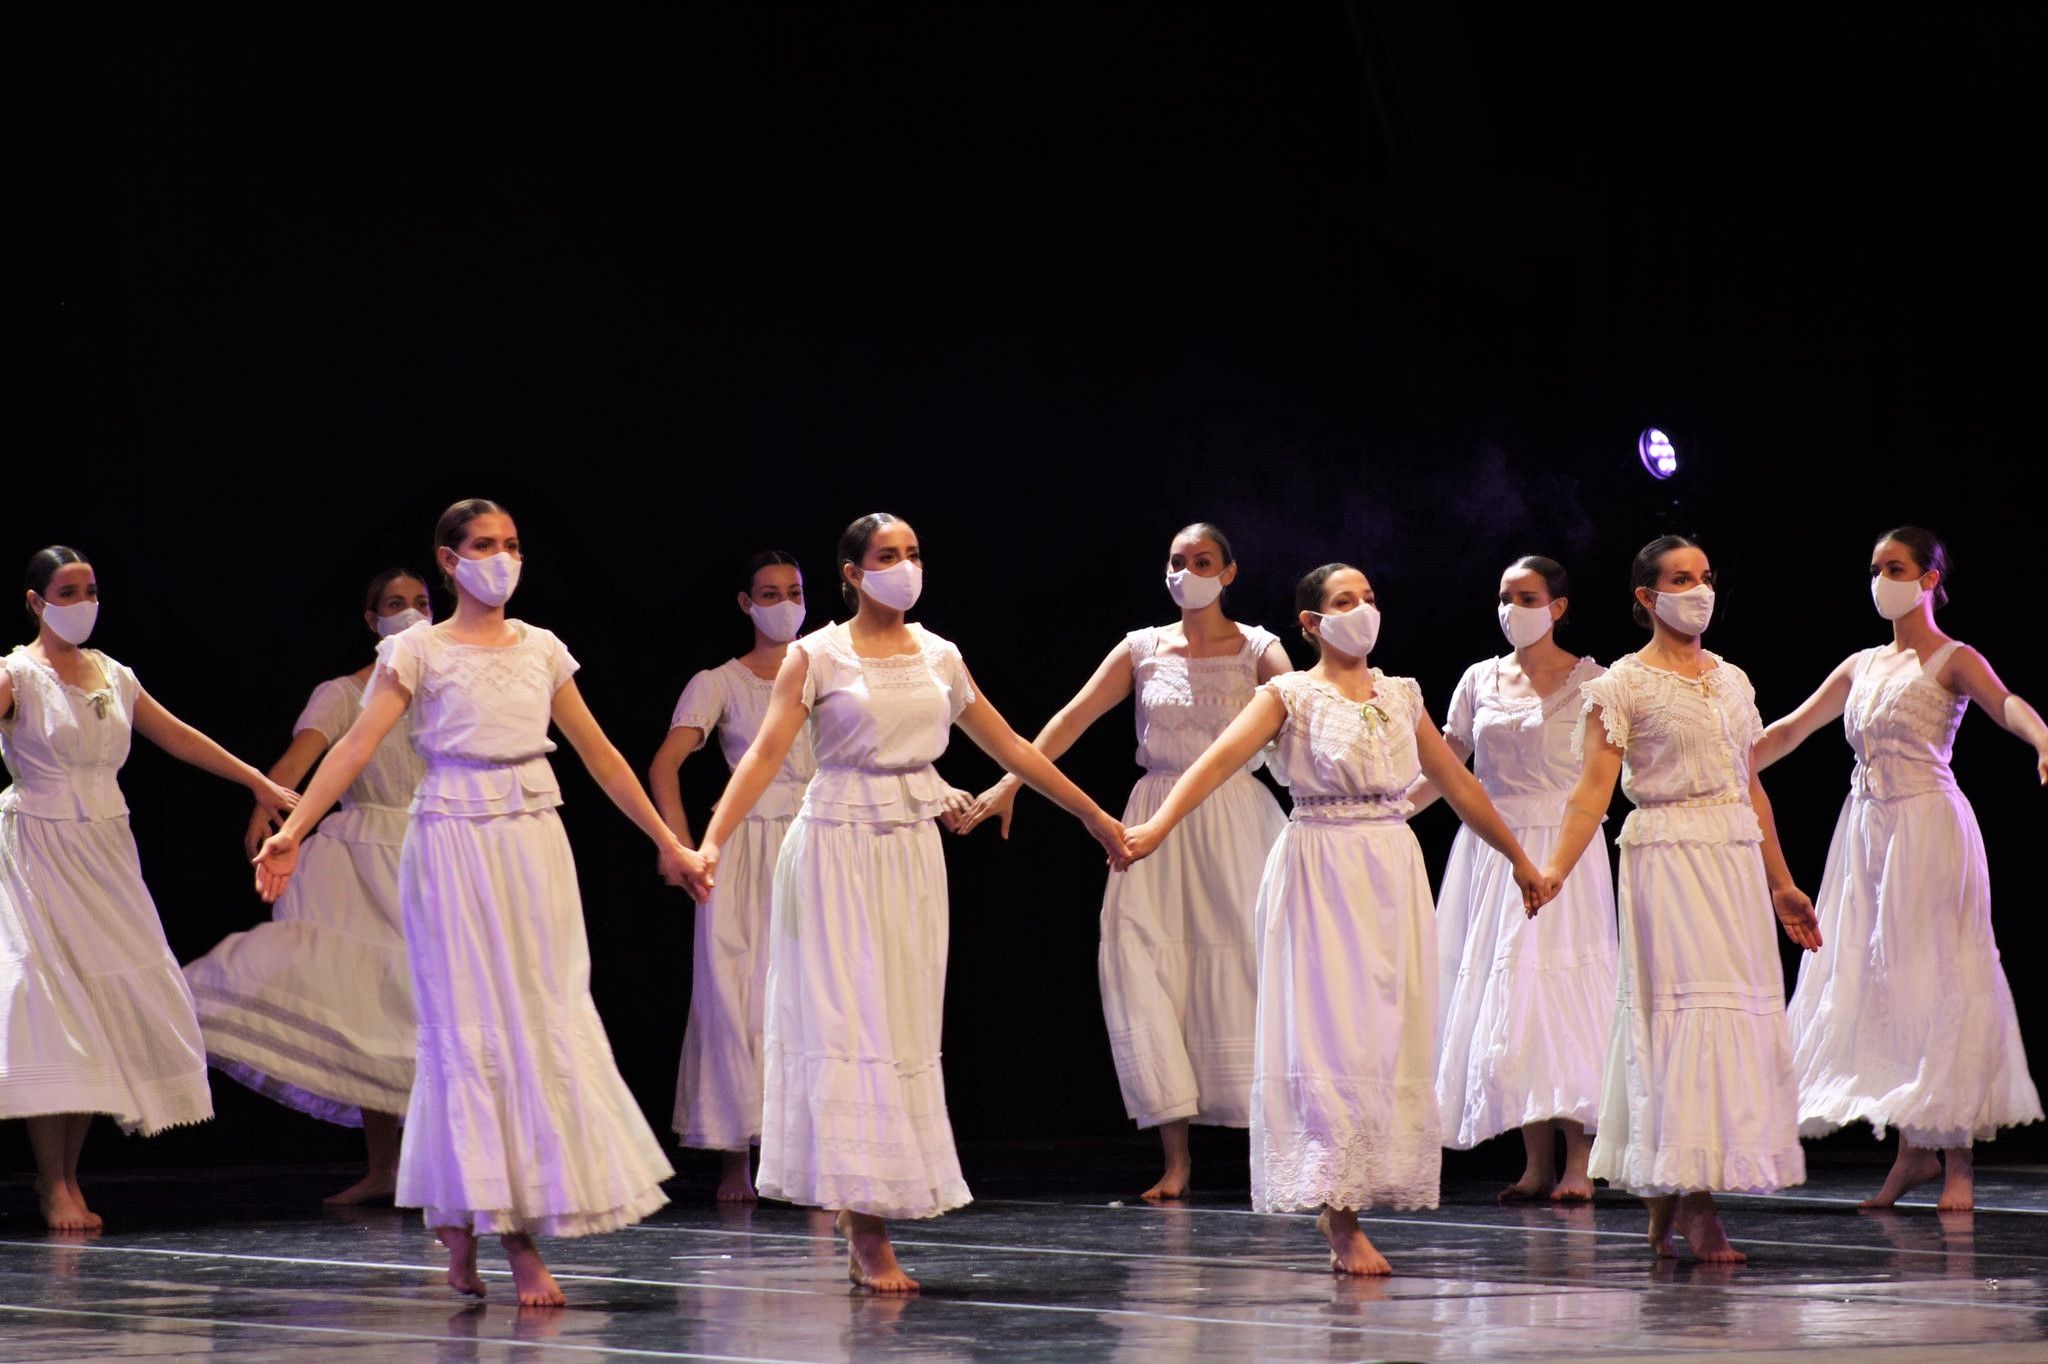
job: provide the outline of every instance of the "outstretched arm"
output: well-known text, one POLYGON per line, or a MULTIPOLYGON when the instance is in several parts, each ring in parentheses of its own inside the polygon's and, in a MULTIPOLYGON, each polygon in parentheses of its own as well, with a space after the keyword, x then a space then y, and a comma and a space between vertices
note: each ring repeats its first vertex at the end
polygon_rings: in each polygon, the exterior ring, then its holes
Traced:
POLYGON ((739 765, 735 768, 699 847, 707 864, 707 872, 715 876, 717 853, 753 808, 783 766, 809 714, 802 698, 808 671, 808 657, 803 648, 790 648, 777 674, 762 726, 739 765))
POLYGON ((666 825, 686 848, 694 846, 694 840, 680 795, 679 770, 682 763, 704 743, 705 731, 691 726, 679 726, 670 730, 651 762, 648 783, 652 798, 666 825))
POLYGON ((1126 830, 1125 837, 1132 862, 1149 855, 1182 820, 1278 735, 1286 720, 1286 704, 1272 691, 1261 689, 1199 758, 1176 781, 1163 804, 1150 820, 1126 830))
POLYGON ((1753 750, 1754 771, 1760 772, 1791 752, 1822 726, 1840 719, 1844 712, 1852 685, 1855 655, 1837 665, 1820 687, 1795 710, 1767 726, 1753 750))
POLYGON ((283 891, 295 869, 299 844, 368 765, 380 744, 410 704, 411 693, 387 671, 372 688, 356 721, 327 754, 307 791, 277 833, 266 839, 254 857, 257 891, 266 902, 274 902, 283 891))
MULTIPOLYGON (((1414 807, 1410 817, 1419 813, 1445 795, 1436 782, 1431 780, 1426 762, 1423 774, 1410 789, 1407 797, 1414 807)), ((1472 748, 1452 734, 1440 734, 1441 741, 1462 771, 1472 755, 1472 748)))
POLYGON ((1546 877, 1560 884, 1566 879, 1591 841, 1604 817, 1622 768, 1623 751, 1609 739, 1603 719, 1603 706, 1597 703, 1589 707, 1584 719, 1584 756, 1581 774, 1567 799, 1558 843, 1545 870, 1546 877))
POLYGON ((572 679, 557 688, 551 702, 551 719, 569 741, 590 774, 619 809, 657 845, 661 872, 669 884, 697 888, 704 878, 703 858, 684 846, 666 824, 640 784, 630 765, 605 735, 572 679))
POLYGON ((1425 714, 1419 717, 1415 734, 1416 748, 1423 774, 1473 832, 1510 862, 1515 881, 1522 892, 1525 912, 1532 915, 1555 894, 1556 886, 1546 886, 1543 874, 1528 856, 1475 777, 1425 714))
POLYGON ((1115 862, 1126 856, 1121 825, 1057 768, 1051 759, 1017 734, 977 687, 974 699, 962 709, 956 723, 980 748, 1012 774, 1078 818, 1115 862))
MULTIPOLYGON (((267 775, 271 781, 282 787, 295 790, 329 747, 327 736, 317 729, 306 728, 294 735, 292 742, 267 775)), ((279 827, 281 817, 259 802, 252 814, 245 831, 244 854, 253 860, 262 841, 279 827)))
POLYGON ((276 783, 249 764, 233 756, 212 739, 174 716, 145 690, 138 693, 133 716, 134 728, 152 743, 179 760, 247 788, 265 809, 279 813, 290 810, 300 801, 297 793, 276 783))
POLYGON ((2037 757, 2037 774, 2043 785, 2048 785, 2048 727, 2033 706, 2004 686, 1986 660, 1974 649, 1964 646, 1955 652, 1946 670, 1948 687, 1967 696, 2004 728, 2032 746, 2037 757))
POLYGON ((1773 908, 1788 938, 1805 950, 1815 951, 1823 944, 1811 901, 1794 883, 1775 828, 1774 812, 1758 776, 1753 767, 1750 782, 1750 799, 1763 834, 1762 852, 1773 908))
MULTIPOLYGON (((1030 745, 1048 760, 1056 762, 1098 719, 1132 692, 1133 670, 1128 646, 1120 642, 1104 659, 1081 689, 1043 727, 1030 745)), ((1005 775, 975 799, 956 832, 966 833, 992 817, 998 820, 1001 836, 1007 840, 1017 794, 1026 780, 1007 765, 1005 775)))

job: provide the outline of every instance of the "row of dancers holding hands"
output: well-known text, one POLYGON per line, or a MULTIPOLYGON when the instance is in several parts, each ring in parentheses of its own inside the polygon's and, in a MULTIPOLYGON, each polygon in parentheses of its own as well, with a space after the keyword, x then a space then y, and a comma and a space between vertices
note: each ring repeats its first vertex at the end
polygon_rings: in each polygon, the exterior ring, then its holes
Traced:
POLYGON ((1975 652, 1940 634, 1945 552, 1925 531, 1888 532, 1869 569, 1893 642, 1852 656, 1802 708, 1764 728, 1746 675, 1703 648, 1714 573, 1698 544, 1668 536, 1637 555, 1634 611, 1650 642, 1607 670, 1556 642, 1569 591, 1560 565, 1524 558, 1502 575, 1498 618, 1513 651, 1467 670, 1438 732, 1414 683, 1370 666, 1380 616, 1364 572, 1332 563, 1300 580, 1296 614, 1318 662, 1297 674, 1275 636, 1223 613, 1236 562, 1223 532, 1203 523, 1173 538, 1166 577, 1181 619, 1130 633, 1031 744, 987 703, 954 646, 907 620, 924 573, 914 528, 879 513, 847 528, 837 558, 850 619, 801 636, 803 578, 789 555, 760 555, 737 594, 755 629, 751 651, 690 680, 645 790, 582 703, 561 641, 504 613, 521 569, 516 523, 496 503, 465 501, 443 514, 434 549, 457 610, 435 625, 424 581, 395 571, 374 582, 364 620, 380 637, 376 663, 317 689, 283 758, 265 775, 170 717, 123 666, 87 647, 98 587, 84 556, 55 547, 31 561, 27 598, 39 632, 0 672, 0 740, 14 784, 0 798, 0 921, 19 948, 0 970, 11 1026, 0 1040, 0 1117, 28 1117, 44 1214, 54 1228, 93 1229, 76 1155, 93 1112, 145 1133, 210 1115, 206 1063, 306 1113, 365 1128, 371 1171, 336 1202, 396 1194, 449 1246, 451 1284, 481 1295, 476 1238, 500 1236, 523 1304, 563 1301, 533 1240, 623 1227, 658 1207, 670 1168, 618 1073, 590 996, 580 902, 548 757, 551 723, 656 847, 662 874, 701 898, 675 1127, 684 1144, 726 1152, 721 1198, 760 1193, 837 1212, 856 1283, 909 1292, 884 1224, 965 1204, 938 1063, 948 910, 939 829, 1009 821, 1022 783, 1079 816, 1112 860, 1100 954, 1105 1020, 1128 1112, 1162 1134, 1167 1168, 1149 1198, 1187 1192, 1189 1123, 1250 1126, 1255 1207, 1316 1210, 1337 1271, 1387 1273, 1358 1212, 1436 1206, 1441 1151, 1520 1129, 1528 1168, 1504 1197, 1587 1198, 1596 1177, 1646 1197, 1654 1248, 1732 1261, 1711 1192, 1772 1190, 1804 1179, 1799 1137, 1858 1120, 1902 1135, 1880 1202, 1941 1177, 1943 1206, 1969 1206, 1971 1142, 2041 1116, 1991 931, 1982 845, 1947 758, 1970 699, 2032 745, 2048 780, 2048 729, 1975 652), (178 971, 140 877, 115 776, 131 729, 257 794, 247 841, 274 918, 178 971), (1839 716, 1858 759, 1815 911, 1789 875, 1757 772, 1839 716), (1142 778, 1117 821, 1062 776, 1052 761, 1127 695, 1135 696, 1142 778), (694 849, 675 772, 715 732, 734 775, 694 849), (957 724, 1012 774, 976 799, 949 787, 932 768, 957 724), (1407 818, 1440 796, 1466 821, 1434 898, 1407 818), (1620 832, 1619 915, 1600 825, 1618 778, 1635 808, 1620 832), (1771 920, 1811 954, 1787 1012, 1771 920), (1291 793, 1288 814, 1250 774, 1262 763, 1291 793))

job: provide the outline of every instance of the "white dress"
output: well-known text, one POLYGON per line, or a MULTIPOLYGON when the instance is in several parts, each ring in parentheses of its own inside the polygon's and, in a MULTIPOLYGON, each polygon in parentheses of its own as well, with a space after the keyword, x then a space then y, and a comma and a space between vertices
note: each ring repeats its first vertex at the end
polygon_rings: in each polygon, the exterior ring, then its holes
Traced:
MULTIPOLYGON (((768 955, 766 949, 774 869, 784 837, 815 766, 808 731, 800 733, 780 772, 721 851, 718 881, 709 902, 696 913, 690 1000, 672 1125, 684 1146, 739 1151, 759 1140, 762 1102, 761 1040, 768 955)), ((728 767, 736 767, 761 727, 774 686, 736 659, 695 675, 686 686, 673 715, 671 728, 693 728, 708 736, 715 730, 728 767)))
MULTIPOLYGON (((414 1074, 415 1020, 398 893, 399 864, 411 800, 424 768, 401 726, 394 726, 334 811, 302 845, 297 869, 268 922, 229 937, 184 969, 197 1005, 209 1062, 232 1078, 300 1112, 343 1125, 360 1126, 364 1111, 403 1114, 414 1074)), ((359 717, 365 684, 347 676, 323 682, 313 693, 292 732, 318 731, 332 746, 359 717)))
POLYGON ((1260 1212, 1310 1208, 1435 1208, 1440 1183, 1441 1129, 1435 1094, 1436 954, 1434 913, 1423 858, 1406 818, 1413 808, 1404 795, 1420 774, 1414 732, 1425 712, 1417 683, 1372 670, 1376 696, 1362 705, 1305 673, 1284 674, 1264 685, 1284 702, 1288 717, 1272 748, 1272 771, 1293 795, 1292 815, 1267 860, 1257 899, 1258 963, 1257 1060, 1251 1095, 1251 1178, 1253 1207, 1260 1212))
MULTIPOLYGON (((1178 1120, 1237 1127, 1248 1124, 1257 982, 1252 910, 1266 856, 1287 820, 1269 791, 1251 775, 1264 761, 1263 752, 1200 805, 1153 856, 1109 878, 1100 917, 1099 973, 1106 1026, 1127 1114, 1143 1129, 1178 1120)), ((1122 820, 1129 827, 1156 814, 1176 781, 1252 699, 1261 660, 1276 638, 1261 627, 1243 627, 1244 645, 1234 655, 1197 659, 1159 652, 1161 629, 1152 626, 1126 636, 1132 662, 1139 763, 1146 771, 1129 796, 1122 820)))
POLYGON ((1825 946, 1804 959, 1789 1013, 1804 1135, 1818 1135, 1853 1121, 1868 1121, 1880 1137, 1892 1125, 1909 1145, 1944 1149, 1992 1139, 1999 1129, 2043 1118, 1992 927, 1989 877, 1977 819, 1949 769, 1953 740, 1969 701, 1935 680, 1958 644, 1950 642, 1918 668, 1880 679, 1870 675, 1877 648, 1858 655, 1843 723, 1857 762, 1832 841, 1816 907, 1825 946))
POLYGON ((1762 830, 1749 798, 1751 750, 1762 729, 1751 684, 1742 670, 1708 653, 1714 667, 1698 681, 1650 667, 1631 654, 1580 689, 1585 703, 1572 747, 1579 754, 1592 707, 1599 704, 1607 736, 1624 754, 1622 787, 1634 806, 1619 836, 1620 984, 1590 1174, 1641 1196, 1698 1191, 1766 1192, 1805 1180, 1775 920, 1761 852, 1762 830))
POLYGON ((96 650, 83 651, 108 685, 92 692, 70 686, 19 647, 3 663, 12 681, 13 709, 0 723, 0 751, 12 783, 0 796, 0 1119, 78 1112, 110 1114, 126 1132, 146 1135, 212 1117, 203 1045, 190 993, 169 947, 141 871, 117 772, 129 753, 133 710, 142 689, 133 672, 96 650))
POLYGON ((834 623, 796 642, 809 664, 802 698, 809 714, 818 770, 786 835, 775 872, 764 1040, 764 1099, 758 1188, 765 1197, 898 1219, 931 1217, 969 1202, 945 1106, 940 1043, 949 926, 946 872, 937 824, 948 788, 931 765, 947 748, 952 724, 976 694, 957 647, 913 624, 918 651, 874 660, 857 656, 844 623, 834 623))
MULTIPOLYGON (((1498 1134, 1537 1122, 1562 1118, 1596 1129, 1602 1071, 1613 1022, 1617 963, 1615 902, 1606 841, 1599 829, 1557 898, 1528 919, 1508 860, 1464 827, 1459 828, 1437 899, 1441 1054, 1437 1074, 1437 1092, 1447 1146, 1466 1150, 1498 1134)), ((1502 696, 1497 658, 1475 663, 1462 677, 1449 708, 1444 731, 1473 751, 1474 772, 1517 840, 1539 867, 1551 855, 1579 767, 1570 754, 1582 686, 1605 671, 1595 661, 1582 657, 1563 686, 1548 698, 1502 696)))
POLYGON ((411 737, 427 768, 414 798, 400 861, 400 898, 418 1016, 417 1070, 405 1118, 396 1203, 425 1209, 429 1226, 470 1226, 476 1234, 588 1235, 635 1223, 667 1201, 659 1185, 673 1173, 617 1068, 589 989, 590 963, 575 870, 557 811, 561 793, 548 759, 550 702, 578 667, 560 641, 545 629, 510 621, 519 641, 502 649, 459 644, 424 622, 382 642, 371 691, 395 678, 411 695, 411 737))

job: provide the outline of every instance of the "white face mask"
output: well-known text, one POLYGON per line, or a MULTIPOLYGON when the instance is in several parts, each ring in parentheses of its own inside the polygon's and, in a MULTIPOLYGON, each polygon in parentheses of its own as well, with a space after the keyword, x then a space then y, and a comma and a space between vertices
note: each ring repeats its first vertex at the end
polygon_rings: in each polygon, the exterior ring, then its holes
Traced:
POLYGON ((1914 611, 1927 593, 1918 580, 1896 580, 1880 576, 1871 579, 1871 588, 1874 604, 1881 617, 1888 621, 1895 621, 1914 611))
POLYGON ((923 573, 921 563, 903 558, 886 570, 863 571, 859 587, 881 605, 900 611, 908 611, 921 596, 923 573))
POLYGON ((1351 609, 1341 613, 1321 615, 1320 637, 1327 644, 1355 658, 1366 658, 1376 641, 1380 625, 1380 613, 1372 603, 1361 603, 1351 609))
POLYGON ((1654 614, 1680 633, 1695 637, 1703 633, 1710 621, 1714 610, 1715 592, 1712 586, 1702 583, 1684 591, 1673 592, 1657 591, 1653 608, 1654 614))
POLYGON ((54 634, 74 646, 82 645, 90 636, 95 626, 99 605, 96 600, 62 605, 45 603, 42 618, 54 634))
POLYGON ((805 618, 805 606, 801 602, 786 600, 772 605, 749 603, 749 614, 762 635, 774 642, 783 643, 795 638, 805 618))
POLYGON ((431 622, 431 616, 415 608, 406 608, 390 616, 378 616, 377 621, 377 631, 380 637, 388 637, 401 632, 416 623, 431 622))
POLYGON ((1541 639, 1552 630, 1554 623, 1549 606, 1532 607, 1509 603, 1500 603, 1498 609, 1498 617, 1502 631, 1512 646, 1518 649, 1525 648, 1541 639))
POLYGON ((1200 610, 1210 605, 1220 596, 1224 589, 1220 574, 1206 577, 1195 573, 1192 569, 1184 569, 1166 574, 1165 584, 1176 605, 1184 610, 1200 610))
POLYGON ((473 597, 489 607, 501 606, 513 594, 520 579, 522 562, 509 552, 502 551, 483 558, 458 557, 454 576, 457 583, 473 597))

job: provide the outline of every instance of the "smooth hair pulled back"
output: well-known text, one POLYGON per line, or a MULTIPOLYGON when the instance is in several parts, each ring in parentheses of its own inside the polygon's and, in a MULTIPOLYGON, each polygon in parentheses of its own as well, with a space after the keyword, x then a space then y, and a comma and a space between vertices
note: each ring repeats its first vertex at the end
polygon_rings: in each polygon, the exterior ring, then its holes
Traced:
MULTIPOLYGON (((25 587, 48 602, 47 588, 58 570, 68 565, 89 563, 87 559, 76 549, 63 545, 50 545, 36 552, 29 560, 25 575, 25 587)), ((24 609, 34 620, 34 613, 24 601, 24 609)))
MULTIPOLYGON (((1544 579, 1547 594, 1553 601, 1570 596, 1569 576, 1565 568, 1556 560, 1540 555, 1523 555, 1510 565, 1509 572, 1534 572, 1544 579)), ((1570 612, 1568 607, 1555 624, 1560 627, 1569 618, 1570 612)))
MULTIPOLYGON (((1655 591, 1657 581, 1661 574, 1661 560, 1665 554, 1680 548, 1701 548, 1696 541, 1684 535, 1668 534, 1657 538, 1643 546, 1637 553, 1631 567, 1631 589, 1644 587, 1655 591)), ((1631 617, 1640 628, 1653 629, 1652 615, 1639 601, 1632 600, 1631 617)))
POLYGON ((1186 525, 1174 534, 1174 541, 1184 538, 1208 539, 1216 545, 1221 557, 1223 567, 1228 567, 1236 562, 1231 542, 1221 529, 1211 522, 1200 521, 1186 525))
POLYGON ((1902 544, 1911 551, 1923 574, 1932 571, 1939 571, 1942 577, 1932 592, 1934 609, 1939 610, 1948 604, 1947 582, 1950 570, 1950 556, 1940 536, 1928 529, 1911 525, 1895 527, 1881 535, 1875 543, 1881 544, 1888 540, 1902 544))
POLYGON ((843 579, 843 568, 849 564, 859 568, 876 532, 890 525, 899 523, 901 518, 885 512, 876 512, 860 517, 846 527, 839 539, 837 557, 841 570, 841 591, 847 607, 858 609, 859 599, 857 588, 843 579))
MULTIPOLYGON (((1295 608, 1297 612, 1311 612, 1320 614, 1328 580, 1337 573, 1348 570, 1357 571, 1354 565, 1341 562, 1331 562, 1312 569, 1298 580, 1295 591, 1295 608)), ((1301 631, 1303 637, 1321 656, 1321 642, 1304 627, 1301 631)))
POLYGON ((797 568, 801 578, 801 566, 793 555, 783 551, 770 549, 756 553, 746 560, 739 583, 739 591, 751 596, 755 577, 762 569, 773 566, 785 565, 797 568))
POLYGON ((402 578, 412 578, 426 585, 427 579, 407 567, 395 566, 384 570, 371 579, 365 597, 365 610, 375 614, 381 599, 392 582, 402 578))
MULTIPOLYGON (((446 547, 459 553, 460 547, 467 537, 467 528, 478 517, 495 514, 510 515, 505 507, 489 499, 473 498, 455 502, 443 512, 436 524, 434 538, 435 548, 446 547)), ((442 573, 444 584, 453 589, 453 581, 444 569, 442 573)))

